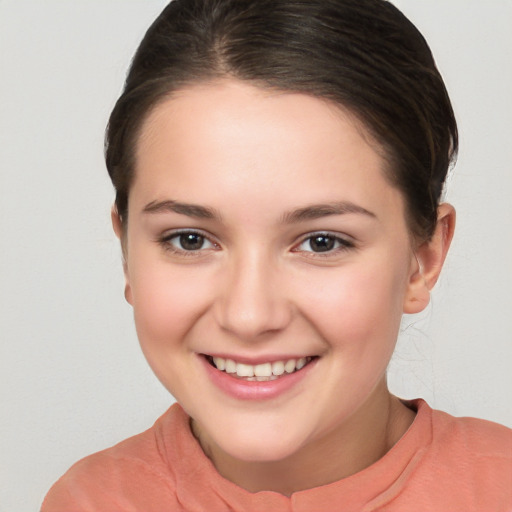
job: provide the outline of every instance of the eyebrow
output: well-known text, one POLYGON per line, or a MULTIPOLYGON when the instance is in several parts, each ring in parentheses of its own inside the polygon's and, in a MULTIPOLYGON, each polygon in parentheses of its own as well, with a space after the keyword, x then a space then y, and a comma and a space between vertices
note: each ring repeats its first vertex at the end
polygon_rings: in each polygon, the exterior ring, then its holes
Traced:
POLYGON ((201 219, 220 219, 220 215, 214 209, 198 205, 180 202, 172 200, 165 200, 163 201, 153 201, 146 205, 143 210, 144 213, 175 213, 201 219))
POLYGON ((348 214, 361 214, 376 219, 377 217, 374 213, 360 206, 348 201, 340 201, 342 202, 337 202, 322 204, 314 204, 285 213, 282 218, 283 223, 295 223, 307 220, 313 220, 328 216, 348 214))
MULTIPOLYGON (((373 218, 377 218, 374 213, 360 206, 348 201, 342 201, 332 203, 316 204, 310 205, 287 212, 282 217, 282 223, 291 224, 307 220, 314 220, 328 216, 348 214, 361 214, 373 218)), ((175 213, 201 219, 221 219, 220 214, 214 209, 194 204, 180 202, 173 200, 164 200, 162 201, 153 201, 149 203, 144 207, 143 212, 152 214, 157 213, 175 213)))

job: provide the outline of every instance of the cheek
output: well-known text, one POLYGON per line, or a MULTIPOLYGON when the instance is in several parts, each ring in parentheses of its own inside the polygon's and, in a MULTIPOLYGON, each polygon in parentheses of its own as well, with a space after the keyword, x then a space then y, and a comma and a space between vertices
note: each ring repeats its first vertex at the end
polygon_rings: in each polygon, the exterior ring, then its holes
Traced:
POLYGON ((306 287, 311 292, 302 295, 304 299, 302 309, 309 318, 319 329, 326 339, 339 343, 345 349, 350 342, 359 349, 370 343, 378 341, 386 345, 395 343, 401 319, 406 279, 405 273, 398 267, 394 268, 381 264, 359 264, 330 272, 331 269, 322 269, 323 276, 318 274, 315 279, 310 279, 306 287))
POLYGON ((154 263, 146 265, 137 265, 137 260, 131 268, 130 283, 132 289, 134 316, 139 339, 143 349, 147 346, 166 348, 181 339, 192 327, 203 311, 204 298, 208 292, 204 285, 200 286, 201 277, 199 272, 187 272, 187 268, 174 268, 169 265, 159 265, 154 263))

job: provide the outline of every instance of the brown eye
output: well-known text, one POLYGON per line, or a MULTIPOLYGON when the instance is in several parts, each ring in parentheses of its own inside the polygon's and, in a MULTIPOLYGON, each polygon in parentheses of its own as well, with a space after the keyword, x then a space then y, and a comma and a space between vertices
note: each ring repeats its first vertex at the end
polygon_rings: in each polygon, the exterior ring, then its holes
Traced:
POLYGON ((200 232, 192 231, 182 231, 169 234, 160 239, 159 242, 163 247, 176 253, 191 253, 216 248, 216 244, 212 242, 209 238, 200 232))
POLYGON ((350 241, 330 233, 316 233, 305 238, 295 250, 307 253, 336 253, 339 251, 347 250, 354 247, 354 244, 350 241))
POLYGON ((329 251, 333 249, 336 241, 334 237, 327 235, 317 235, 309 239, 309 245, 312 251, 317 252, 325 252, 329 251))
POLYGON ((179 244, 181 249, 188 251, 194 251, 202 249, 205 241, 204 237, 196 233, 184 233, 179 236, 179 244))

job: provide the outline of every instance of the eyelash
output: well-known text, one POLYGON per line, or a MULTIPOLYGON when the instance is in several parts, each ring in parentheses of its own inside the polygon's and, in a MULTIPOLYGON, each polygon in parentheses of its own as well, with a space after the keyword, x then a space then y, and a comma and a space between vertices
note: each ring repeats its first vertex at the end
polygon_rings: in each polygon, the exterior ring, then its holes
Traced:
POLYGON ((212 247, 207 249, 217 249, 220 247, 216 242, 212 241, 210 236, 203 232, 197 230, 183 229, 161 236, 157 241, 165 250, 180 256, 189 257, 197 257, 201 255, 205 249, 202 247, 196 250, 189 250, 182 248, 175 247, 172 243, 173 240, 178 239, 185 235, 194 235, 203 239, 203 244, 207 241, 212 247))
MULTIPOLYGON (((188 257, 197 257, 201 255, 204 250, 219 250, 219 244, 211 240, 210 235, 198 230, 183 229, 162 236, 157 241, 165 250, 178 255, 188 257), (196 250, 190 249, 179 248, 173 245, 172 240, 179 239, 185 235, 191 235, 199 237, 203 239, 203 245, 206 242, 212 246, 206 249, 202 247, 196 250)), ((300 242, 292 248, 291 252, 300 252, 306 254, 311 258, 326 258, 356 248, 353 242, 329 232, 315 232, 303 237, 300 242), (320 251, 316 252, 312 250, 308 251, 300 248, 305 243, 309 242, 311 249, 311 242, 316 238, 325 238, 330 240, 334 246, 324 251, 320 251)))
POLYGON ((303 252, 309 255, 306 257, 323 258, 327 258, 355 248, 355 244, 349 240, 346 239, 329 232, 314 232, 316 233, 311 233, 304 237, 299 244, 294 247, 293 252, 303 252), (325 251, 314 252, 313 250, 309 251, 300 249, 301 246, 309 241, 310 247, 312 240, 324 237, 330 239, 334 245, 333 247, 325 251))

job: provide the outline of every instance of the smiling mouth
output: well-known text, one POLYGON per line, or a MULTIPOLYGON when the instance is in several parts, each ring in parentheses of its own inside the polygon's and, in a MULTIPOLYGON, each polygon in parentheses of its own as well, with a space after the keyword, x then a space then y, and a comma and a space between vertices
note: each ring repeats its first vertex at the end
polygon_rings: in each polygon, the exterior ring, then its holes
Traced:
POLYGON ((227 359, 220 357, 214 357, 205 354, 204 356, 211 366, 224 373, 226 373, 235 378, 247 381, 262 382, 276 380, 280 378, 300 371, 319 356, 311 356, 284 360, 264 363, 253 365, 238 362, 232 359, 227 359))

